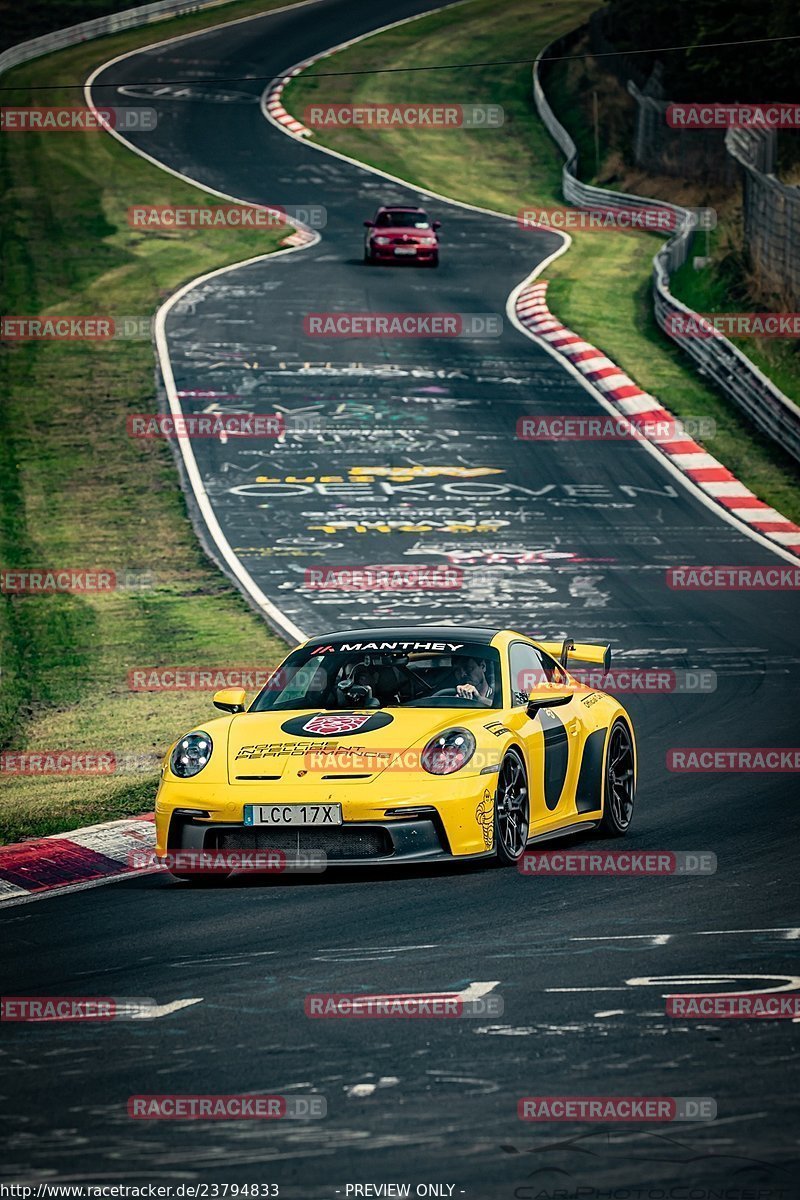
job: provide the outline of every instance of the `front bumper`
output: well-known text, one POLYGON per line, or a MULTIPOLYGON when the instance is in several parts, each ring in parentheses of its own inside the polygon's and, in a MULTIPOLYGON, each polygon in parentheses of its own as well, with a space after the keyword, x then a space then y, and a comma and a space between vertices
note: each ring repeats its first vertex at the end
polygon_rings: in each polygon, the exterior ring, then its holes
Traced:
POLYGON ((168 841, 170 850, 277 851, 300 856, 324 853, 328 866, 384 865, 463 860, 464 855, 456 856, 451 853, 436 813, 382 823, 347 823, 332 829, 285 827, 246 827, 242 824, 210 823, 186 816, 174 815, 170 823, 168 841))
POLYGON ((377 779, 368 785, 343 786, 275 784, 267 794, 263 786, 202 784, 192 781, 162 780, 156 800, 156 852, 163 855, 170 850, 276 850, 324 853, 329 864, 380 864, 460 859, 492 853, 493 803, 497 782, 496 775, 437 778, 411 781, 377 779), (283 803, 341 803, 343 824, 329 827, 244 826, 244 806, 274 800, 283 803))
POLYGON ((396 254, 397 247, 391 246, 372 246, 369 251, 371 258, 376 262, 392 262, 399 263, 430 262, 438 256, 438 246, 411 246, 402 248, 415 251, 413 254, 396 254))

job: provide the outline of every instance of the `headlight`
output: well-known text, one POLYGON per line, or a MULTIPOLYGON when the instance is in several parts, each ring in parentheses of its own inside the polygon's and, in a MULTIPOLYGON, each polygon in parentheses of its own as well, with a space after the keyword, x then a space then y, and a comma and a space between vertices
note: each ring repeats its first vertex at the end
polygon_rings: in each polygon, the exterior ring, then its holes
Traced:
POLYGON ((375 244, 382 245, 386 245, 390 244, 391 240, 389 237, 377 236, 373 239, 375 244))
POLYGON ((461 769, 471 758, 475 751, 476 744, 474 736, 467 729, 455 728, 436 736, 427 743, 421 755, 421 764, 427 772, 437 775, 448 775, 461 769))
POLYGON ((419 239, 420 244, 428 246, 429 245, 436 245, 438 240, 434 237, 426 237, 419 239))
POLYGON ((207 764, 210 759, 213 748, 212 740, 207 733, 201 731, 191 733, 180 739, 171 754, 170 765, 173 774, 181 778, 190 778, 199 773, 207 764))

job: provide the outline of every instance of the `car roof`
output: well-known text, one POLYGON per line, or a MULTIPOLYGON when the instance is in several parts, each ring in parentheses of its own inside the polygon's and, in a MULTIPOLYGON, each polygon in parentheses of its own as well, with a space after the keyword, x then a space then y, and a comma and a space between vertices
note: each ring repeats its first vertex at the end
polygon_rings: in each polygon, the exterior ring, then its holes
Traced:
POLYGON ((408 212, 414 212, 423 213, 427 210, 417 206, 398 205, 390 204, 388 205, 382 205, 378 207, 377 212, 389 211, 408 212))
POLYGON ((357 641, 361 643, 380 641, 421 641, 452 642, 454 638, 473 643, 489 644, 502 630, 495 627, 439 626, 393 626, 371 627, 338 631, 309 639, 306 645, 311 646, 338 641, 357 641))

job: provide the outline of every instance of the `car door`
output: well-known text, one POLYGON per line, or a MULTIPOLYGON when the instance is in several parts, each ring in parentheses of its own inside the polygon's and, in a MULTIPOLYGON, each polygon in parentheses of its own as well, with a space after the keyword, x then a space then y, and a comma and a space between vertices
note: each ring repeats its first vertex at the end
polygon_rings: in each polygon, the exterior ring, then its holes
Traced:
POLYGON ((546 699, 572 692, 566 673, 557 662, 530 642, 516 641, 509 645, 508 658, 512 712, 506 725, 522 739, 527 759, 531 805, 531 832, 557 824, 575 814, 574 793, 581 753, 582 737, 582 718, 578 699, 574 695, 567 704, 547 706, 546 699), (527 709, 531 700, 545 701, 532 717, 527 709))

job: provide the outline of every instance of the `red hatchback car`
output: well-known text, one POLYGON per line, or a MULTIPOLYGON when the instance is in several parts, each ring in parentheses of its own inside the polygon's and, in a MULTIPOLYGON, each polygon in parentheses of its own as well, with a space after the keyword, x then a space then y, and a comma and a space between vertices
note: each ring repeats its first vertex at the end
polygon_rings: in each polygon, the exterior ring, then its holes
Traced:
POLYGON ((436 267, 439 261, 439 242, 436 232, 442 224, 438 221, 431 221, 427 213, 420 208, 397 206, 381 206, 377 211, 374 220, 363 222, 368 231, 365 238, 364 259, 366 263, 411 261, 436 267))

